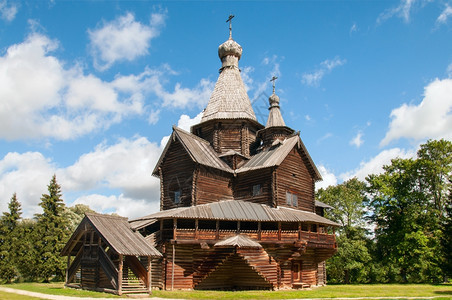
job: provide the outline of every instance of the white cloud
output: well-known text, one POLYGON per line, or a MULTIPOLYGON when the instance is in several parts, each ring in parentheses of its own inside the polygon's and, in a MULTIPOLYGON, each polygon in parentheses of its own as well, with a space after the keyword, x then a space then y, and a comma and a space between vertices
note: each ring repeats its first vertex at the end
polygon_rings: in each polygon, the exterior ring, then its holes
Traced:
POLYGON ((401 158, 403 159, 408 158, 415 157, 416 152, 411 150, 407 151, 403 149, 393 148, 394 149, 384 150, 374 157, 367 161, 363 161, 357 169, 344 173, 339 176, 343 181, 345 181, 354 177, 356 177, 363 182, 369 174, 379 174, 383 172, 383 166, 390 164, 392 159, 397 158, 401 158))
POLYGON ((316 190, 320 189, 321 188, 327 188, 328 186, 332 186, 337 185, 337 179, 334 173, 330 172, 325 166, 319 164, 318 169, 323 179, 322 181, 318 182, 316 182, 315 186, 316 190))
POLYGON ((320 63, 320 65, 318 69, 311 73, 304 73, 302 76, 302 83, 309 86, 319 86, 320 82, 325 75, 331 73, 334 68, 344 65, 346 63, 346 59, 341 59, 337 57, 329 61, 328 59, 320 63))
POLYGON ((350 145, 353 145, 357 147, 357 148, 361 148, 359 147, 365 142, 362 139, 363 134, 360 130, 355 137, 350 141, 350 145))
POLYGON ((444 10, 442 12, 438 17, 436 22, 438 23, 436 24, 443 24, 447 23, 448 18, 451 16, 452 16, 452 7, 448 4, 446 3, 444 10))
POLYGON ((7 203, 15 192, 22 205, 22 209, 25 217, 31 217, 36 213, 40 212, 40 208, 38 205, 41 195, 47 191, 47 187, 53 174, 55 169, 50 160, 45 158, 40 152, 28 152, 24 153, 10 152, 3 157, 0 161, 0 211, 7 211, 7 203))
MULTIPOLYGON (((24 217, 30 217, 41 210, 38 204, 43 193, 47 193, 47 186, 53 174, 56 174, 58 183, 62 186, 63 198, 67 205, 81 203, 92 204, 94 208, 100 212, 115 212, 123 216, 134 217, 138 214, 144 215, 152 212, 144 209, 153 209, 159 206, 159 179, 150 176, 162 150, 157 144, 149 142, 146 138, 136 137, 132 139, 121 139, 116 144, 110 145, 100 144, 92 151, 83 155, 71 166, 58 168, 50 159, 46 158, 39 152, 29 152, 21 154, 12 152, 7 154, 0 162, 0 197, 8 201, 15 191, 24 211, 24 217), (118 195, 100 196, 98 192, 100 190, 111 192, 115 191, 118 195)), ((8 202, 1 200, 0 205, 1 211, 6 211, 8 202)))
POLYGON ((0 18, 6 21, 12 21, 15 17, 17 13, 18 9, 17 5, 9 3, 9 6, 7 0, 1 0, 0 3, 0 18))
POLYGON ((417 0, 401 0, 398 6, 390 9, 385 10, 383 13, 381 13, 377 19, 377 23, 381 23, 394 16, 402 18, 407 24, 410 20, 410 15, 413 8, 413 6, 416 1, 417 0))
POLYGON ((124 195, 115 196, 115 195, 110 196, 106 196, 98 194, 90 194, 92 195, 83 196, 77 199, 73 204, 83 204, 87 205, 92 209, 99 212, 101 211, 105 213, 115 213, 121 216, 125 216, 131 219, 137 218, 149 214, 154 213, 159 211, 160 207, 159 202, 148 202, 144 200, 138 200, 130 198, 124 197, 124 195))
POLYGON ((384 138, 379 144, 384 146, 395 140, 402 138, 412 139, 418 141, 429 138, 434 139, 443 138, 452 139, 452 79, 444 79, 442 80, 436 79, 425 88, 423 101, 418 105, 405 104, 393 110, 390 115, 391 119, 388 130, 384 138))
MULTIPOLYGON (((190 118, 190 116, 183 114, 180 117, 176 126, 186 131, 190 132, 190 127, 201 122, 202 114, 203 116, 203 111, 200 112, 200 113, 193 118, 190 118)), ((166 145, 167 144, 170 137, 170 135, 166 136, 165 136, 161 139, 160 146, 163 149, 166 145)))
POLYGON ((111 67, 115 62, 122 61, 132 61, 138 57, 148 54, 151 39, 157 37, 160 32, 159 27, 164 25, 165 15, 159 14, 153 14, 151 17, 150 26, 142 24, 136 21, 133 13, 128 13, 110 22, 104 22, 102 27, 94 30, 88 30, 89 37, 91 42, 91 53, 94 59, 94 64, 97 69, 101 70, 105 70, 111 67))
POLYGON ((146 68, 140 74, 118 75, 111 82, 105 81, 91 74, 85 74, 81 66, 70 64, 59 59, 51 53, 59 48, 59 42, 41 34, 33 33, 24 42, 10 46, 4 55, 0 57, 0 106, 0 138, 9 140, 28 139, 37 139, 43 137, 48 137, 63 140, 74 139, 97 130, 103 130, 131 115, 147 115, 151 124, 158 121, 158 111, 163 107, 185 108, 190 107, 205 107, 215 83, 203 78, 198 85, 193 88, 182 87, 179 83, 175 85, 174 91, 170 91, 161 83, 167 81, 165 77, 176 74, 167 64, 157 69, 146 68), (146 99, 153 99, 152 108, 144 103, 146 99))

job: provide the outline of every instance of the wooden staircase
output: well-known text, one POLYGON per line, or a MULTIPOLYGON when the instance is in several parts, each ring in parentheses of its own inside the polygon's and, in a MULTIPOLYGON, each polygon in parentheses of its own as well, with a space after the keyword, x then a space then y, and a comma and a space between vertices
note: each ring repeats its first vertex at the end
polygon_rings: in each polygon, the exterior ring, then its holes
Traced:
POLYGON ((123 269, 122 291, 124 294, 139 293, 147 294, 148 292, 147 286, 143 280, 137 277, 129 266, 125 265, 123 269))

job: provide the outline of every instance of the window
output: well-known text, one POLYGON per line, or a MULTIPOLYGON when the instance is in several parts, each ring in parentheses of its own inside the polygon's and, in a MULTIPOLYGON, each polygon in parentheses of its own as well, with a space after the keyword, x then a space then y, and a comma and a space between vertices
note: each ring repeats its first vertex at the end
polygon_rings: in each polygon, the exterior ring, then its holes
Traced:
POLYGON ((179 190, 177 191, 175 191, 174 194, 174 202, 175 204, 179 204, 181 199, 181 191, 179 190))
POLYGON ((286 204, 288 205, 297 207, 298 205, 298 199, 297 195, 288 191, 286 193, 286 204))
POLYGON ((259 184, 255 185, 253 185, 252 194, 253 196, 257 196, 262 194, 262 186, 259 184))

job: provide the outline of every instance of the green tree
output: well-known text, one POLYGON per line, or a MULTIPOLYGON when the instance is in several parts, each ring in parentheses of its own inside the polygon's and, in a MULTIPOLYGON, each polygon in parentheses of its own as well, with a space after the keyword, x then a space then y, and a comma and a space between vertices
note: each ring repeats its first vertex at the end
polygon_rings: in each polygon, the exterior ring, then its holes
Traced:
POLYGON ((338 252, 332 258, 327 261, 327 268, 328 280, 333 283, 355 283, 368 282, 369 264, 371 258, 367 245, 372 242, 366 237, 365 222, 364 217, 366 213, 365 206, 367 201, 365 184, 356 178, 352 178, 344 183, 319 190, 316 195, 317 200, 328 204, 333 207, 325 213, 327 217, 341 224, 342 226, 337 233, 338 252))
POLYGON ((18 270, 20 279, 28 281, 36 281, 38 278, 38 267, 36 264, 37 252, 35 247, 37 240, 35 226, 36 228, 36 220, 30 219, 23 219, 18 225, 16 229, 17 231, 17 238, 13 244, 14 250, 14 263, 18 270))
POLYGON ((56 179, 54 174, 48 186, 48 194, 42 194, 40 205, 43 209, 43 213, 36 215, 37 222, 35 229, 37 241, 35 246, 36 252, 36 275, 46 281, 47 281, 53 276, 59 279, 63 279, 65 272, 65 262, 63 258, 60 254, 67 240, 69 233, 69 222, 64 218, 65 206, 62 198, 61 188, 56 179))
POLYGON ((452 278, 452 192, 449 195, 449 200, 445 207, 445 218, 443 219, 442 228, 443 233, 441 241, 442 251, 444 254, 444 263, 442 264, 442 268, 444 272, 445 281, 447 281, 447 278, 452 278))
POLYGON ((77 204, 75 205, 70 207, 66 207, 64 213, 64 217, 69 223, 69 227, 71 232, 73 232, 77 227, 85 215, 86 212, 95 213, 95 211, 91 209, 88 205, 82 204, 77 204))
POLYGON ((9 212, 4 212, 0 220, 0 278, 7 281, 9 284, 18 274, 14 262, 14 258, 15 252, 13 246, 17 239, 17 230, 16 230, 21 214, 21 205, 17 198, 16 193, 14 193, 8 205, 9 212))
POLYGON ((439 281, 442 277, 441 270, 446 254, 441 246, 441 239, 443 232, 441 225, 446 217, 446 203, 449 198, 450 184, 448 180, 452 172, 452 145, 450 141, 441 140, 439 141, 429 141, 421 146, 416 159, 393 159, 391 164, 384 167, 384 173, 377 175, 368 175, 369 191, 371 198, 372 218, 376 224, 375 235, 377 239, 377 258, 389 269, 388 278, 393 281, 414 282, 439 281))

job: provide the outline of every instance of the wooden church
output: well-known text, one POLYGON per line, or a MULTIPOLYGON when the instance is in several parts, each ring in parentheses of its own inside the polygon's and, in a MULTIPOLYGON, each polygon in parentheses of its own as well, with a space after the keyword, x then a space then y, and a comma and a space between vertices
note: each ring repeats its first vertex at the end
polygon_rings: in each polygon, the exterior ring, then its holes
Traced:
POLYGON ((315 184, 321 177, 298 133, 286 125, 280 112, 279 101, 273 83, 273 93, 269 98, 269 116, 265 126, 258 122, 241 77, 238 63, 242 54, 242 47, 230 37, 219 46, 218 53, 222 64, 219 77, 200 123, 192 127, 190 133, 174 126, 170 138, 152 174, 160 179, 160 211, 128 222, 123 219, 100 215, 87 215, 69 241, 62 254, 68 256, 67 285, 111 291, 119 294, 154 288, 169 289, 218 289, 223 290, 300 288, 326 284, 325 261, 337 251, 334 229, 338 224, 323 217, 323 210, 329 206, 315 200, 315 184))

